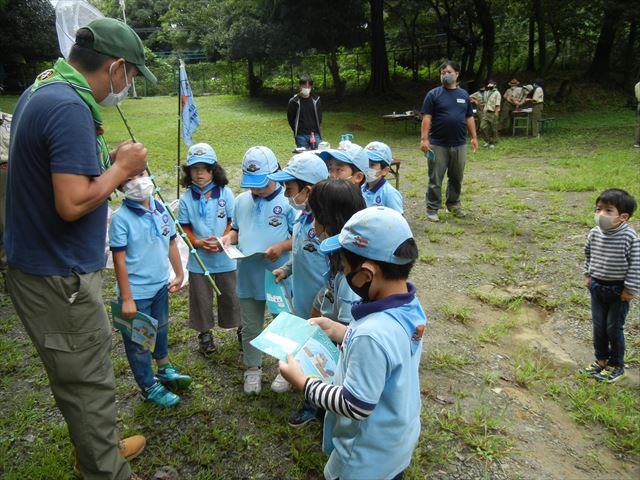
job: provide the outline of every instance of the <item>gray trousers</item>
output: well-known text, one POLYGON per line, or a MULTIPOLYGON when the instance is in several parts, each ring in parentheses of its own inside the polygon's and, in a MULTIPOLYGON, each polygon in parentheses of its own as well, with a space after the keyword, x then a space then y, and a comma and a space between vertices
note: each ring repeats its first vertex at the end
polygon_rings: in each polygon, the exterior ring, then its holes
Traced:
POLYGON ((446 172, 448 180, 446 192, 446 205, 448 208, 456 206, 460 204, 460 197, 463 177, 467 154, 467 144, 455 147, 445 147, 434 145, 430 146, 435 155, 433 159, 428 159, 428 167, 429 183, 426 197, 427 209, 435 211, 440 210, 442 201, 441 186, 446 172))
POLYGON ((13 304, 45 367, 56 403, 65 419, 83 476, 87 479, 128 479, 131 473, 128 463, 119 453, 118 447, 119 439, 116 429, 116 418, 114 373, 109 354, 111 347, 111 326, 101 297, 102 273, 73 274, 68 277, 31 275, 9 268, 7 276, 7 284, 13 304))
MULTIPOLYGON (((208 279, 202 274, 189 272, 189 327, 201 333, 211 330, 214 326, 215 320, 213 310, 214 293, 208 279)), ((228 272, 211 274, 221 293, 217 299, 217 318, 219 327, 224 328, 240 327, 240 307, 236 292, 236 270, 228 272)))
POLYGON ((249 298, 239 298, 241 313, 242 333, 243 359, 245 366, 249 368, 258 367, 262 365, 262 352, 250 344, 250 341, 257 337, 262 331, 264 326, 266 302, 249 298))

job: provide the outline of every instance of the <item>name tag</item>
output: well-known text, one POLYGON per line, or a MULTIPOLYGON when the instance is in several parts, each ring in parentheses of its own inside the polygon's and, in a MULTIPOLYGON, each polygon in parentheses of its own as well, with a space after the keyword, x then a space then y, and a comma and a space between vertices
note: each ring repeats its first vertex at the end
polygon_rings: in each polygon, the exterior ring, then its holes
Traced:
POLYGON ((466 103, 465 99, 462 99, 458 98, 457 101, 457 103, 464 104, 466 103))

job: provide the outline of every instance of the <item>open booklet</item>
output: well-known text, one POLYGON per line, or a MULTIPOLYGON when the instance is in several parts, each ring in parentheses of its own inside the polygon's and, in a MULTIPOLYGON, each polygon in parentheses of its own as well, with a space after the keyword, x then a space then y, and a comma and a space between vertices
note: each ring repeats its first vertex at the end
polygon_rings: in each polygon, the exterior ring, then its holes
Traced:
POLYGON ((316 325, 311 325, 303 318, 295 316, 287 312, 282 312, 266 327, 260 335, 250 342, 256 348, 274 357, 286 361, 287 354, 292 354, 300 364, 305 374, 319 379, 332 384, 339 358, 339 351, 328 336, 316 325))
POLYGON ((277 283, 275 281, 275 275, 270 271, 265 269, 265 294, 267 306, 268 309, 271 314, 276 315, 282 312, 289 312, 293 311, 291 298, 288 292, 284 281, 277 283))
POLYGON ((122 316, 122 305, 111 301, 111 307, 113 326, 131 339, 132 341, 153 352, 155 348, 158 324, 157 320, 143 313, 139 312, 131 319, 127 319, 122 316))
POLYGON ((229 258, 234 259, 239 259, 246 258, 253 255, 259 254, 263 254, 265 252, 254 252, 248 255, 241 251, 238 247, 234 245, 230 245, 226 246, 225 245, 220 237, 215 237, 218 241, 224 252, 229 258))

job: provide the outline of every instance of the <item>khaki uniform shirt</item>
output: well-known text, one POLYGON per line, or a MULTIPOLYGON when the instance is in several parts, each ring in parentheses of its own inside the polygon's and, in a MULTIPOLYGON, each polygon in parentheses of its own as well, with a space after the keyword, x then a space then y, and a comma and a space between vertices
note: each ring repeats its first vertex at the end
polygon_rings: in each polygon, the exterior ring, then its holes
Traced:
POLYGON ((636 99, 639 105, 640 103, 640 80, 635 86, 635 93, 636 99))
POLYGON ((519 103, 523 100, 523 90, 521 87, 513 86, 505 90, 504 96, 504 100, 514 105, 515 105, 515 101, 519 103))
POLYGON ((532 99, 533 104, 543 103, 544 101, 544 93, 542 88, 540 87, 535 87, 532 99))
POLYGON ((486 99, 486 92, 483 92, 477 91, 470 95, 470 99, 475 101, 478 110, 482 110, 484 107, 486 99))
POLYGON ((488 95, 484 109, 484 113, 490 113, 495 112, 495 110, 500 108, 501 102, 501 96, 500 92, 496 89, 495 89, 488 92, 488 95))

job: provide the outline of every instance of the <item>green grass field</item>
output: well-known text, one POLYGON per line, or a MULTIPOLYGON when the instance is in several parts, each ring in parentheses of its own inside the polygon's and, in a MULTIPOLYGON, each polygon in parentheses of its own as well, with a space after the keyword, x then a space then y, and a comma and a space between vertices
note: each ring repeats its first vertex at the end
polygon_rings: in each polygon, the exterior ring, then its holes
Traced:
MULTIPOLYGON (((419 150, 419 132, 399 124, 383 125, 382 114, 411 109, 422 99, 377 101, 360 97, 339 105, 326 104, 322 138, 336 146, 341 133, 353 133, 355 142, 363 145, 373 140, 384 140, 402 162, 400 188, 405 198, 406 214, 420 247, 420 259, 412 276, 429 317, 422 367, 423 429, 407 478, 579 478, 587 469, 602 478, 635 478, 640 460, 640 409, 638 371, 640 360, 640 315, 635 301, 626 324, 628 379, 612 387, 575 378, 574 370, 590 359, 589 299, 581 285, 581 247, 592 222, 593 200, 602 189, 619 186, 640 199, 640 150, 632 148, 635 119, 631 109, 568 113, 553 112, 559 125, 541 139, 503 138, 496 149, 469 155, 462 198, 469 217, 459 220, 447 216, 437 225, 425 222, 426 161, 419 150)), ((149 438, 147 452, 131 464, 136 472, 149 479, 158 467, 172 464, 185 479, 246 478, 321 478, 325 458, 320 450, 321 426, 317 423, 298 430, 286 425, 287 414, 301 403, 299 393, 273 394, 265 383, 275 375, 275 361, 267 358, 262 395, 248 398, 241 393, 242 372, 235 334, 216 330, 221 352, 210 361, 195 353, 194 334, 187 328, 188 298, 185 292, 171 297, 170 347, 173 359, 194 377, 194 386, 177 409, 162 411, 140 401, 118 336, 114 336, 113 362, 116 374, 119 422, 122 434, 143 433, 149 438)), ((73 479, 71 449, 66 428, 50 394, 46 375, 6 296, 0 296, 0 315, 0 477, 11 479, 73 479)), ((284 166, 294 145, 285 115, 286 98, 259 100, 233 96, 195 98, 202 122, 193 139, 211 143, 227 173, 237 194, 243 153, 253 145, 269 145, 284 166)), ((122 107, 135 134, 149 149, 149 164, 168 200, 176 197, 177 103, 175 96, 127 100, 122 107)), ((128 137, 115 109, 106 110, 106 138, 113 146, 128 137)), ((113 275, 106 273, 104 301, 114 298, 113 275)), ((17 98, 0 97, 0 109, 10 111, 17 98)), ((636 217, 631 223, 638 231, 640 224, 636 217)))

